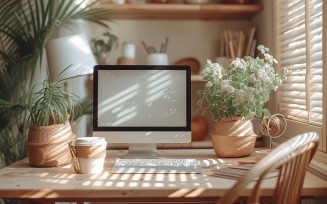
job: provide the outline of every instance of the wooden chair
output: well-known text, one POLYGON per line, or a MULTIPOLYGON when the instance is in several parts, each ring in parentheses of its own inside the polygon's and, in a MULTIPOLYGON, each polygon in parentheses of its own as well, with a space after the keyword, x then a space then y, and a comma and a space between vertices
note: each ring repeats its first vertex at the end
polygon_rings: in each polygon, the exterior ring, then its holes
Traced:
POLYGON ((319 143, 318 140, 319 138, 317 134, 311 132, 296 136, 284 142, 275 148, 267 155, 256 164, 241 178, 237 182, 226 194, 217 201, 217 204, 230 204, 236 201, 240 194, 245 191, 247 187, 251 182, 255 182, 254 188, 251 190, 251 194, 247 199, 247 203, 259 203, 260 197, 260 186, 266 175, 277 168, 281 169, 280 171, 272 200, 272 203, 279 204, 296 204, 300 203, 300 196, 304 180, 308 165, 315 153, 319 143))

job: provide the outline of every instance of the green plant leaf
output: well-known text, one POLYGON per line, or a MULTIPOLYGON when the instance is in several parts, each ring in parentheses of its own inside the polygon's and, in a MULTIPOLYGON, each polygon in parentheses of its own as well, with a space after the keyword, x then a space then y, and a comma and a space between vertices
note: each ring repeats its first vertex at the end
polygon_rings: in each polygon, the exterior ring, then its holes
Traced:
POLYGON ((262 110, 263 116, 270 116, 270 111, 268 109, 264 108, 262 110))

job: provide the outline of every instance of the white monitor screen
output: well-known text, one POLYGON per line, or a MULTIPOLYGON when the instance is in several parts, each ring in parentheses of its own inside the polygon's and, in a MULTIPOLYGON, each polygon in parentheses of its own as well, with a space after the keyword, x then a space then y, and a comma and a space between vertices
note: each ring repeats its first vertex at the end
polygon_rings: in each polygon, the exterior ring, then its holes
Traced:
POLYGON ((166 142, 178 142, 178 136, 175 141, 168 137, 164 139, 153 139, 157 136, 151 136, 155 133, 161 137, 159 133, 176 131, 183 132, 188 132, 191 130, 190 83, 190 71, 189 66, 174 66, 170 65, 166 66, 146 65, 142 66, 116 65, 96 65, 94 71, 94 99, 93 132, 98 136, 97 132, 112 134, 112 137, 117 134, 118 136, 113 140, 120 143, 127 143, 126 139, 122 138, 127 132, 131 133, 127 136, 134 142, 166 142), (147 135, 152 139, 143 138, 135 139, 140 134, 136 134, 138 132, 143 132, 142 134, 147 135), (135 134, 131 134, 134 130, 135 134), (118 133, 123 132, 123 135, 118 133))

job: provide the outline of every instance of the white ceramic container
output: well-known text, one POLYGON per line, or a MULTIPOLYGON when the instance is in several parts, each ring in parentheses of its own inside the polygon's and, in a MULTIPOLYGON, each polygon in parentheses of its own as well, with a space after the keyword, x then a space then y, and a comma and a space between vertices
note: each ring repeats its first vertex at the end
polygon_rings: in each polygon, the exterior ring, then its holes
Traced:
POLYGON ((165 53, 150 53, 147 57, 147 64, 150 65, 167 65, 169 64, 169 60, 167 54, 165 53))

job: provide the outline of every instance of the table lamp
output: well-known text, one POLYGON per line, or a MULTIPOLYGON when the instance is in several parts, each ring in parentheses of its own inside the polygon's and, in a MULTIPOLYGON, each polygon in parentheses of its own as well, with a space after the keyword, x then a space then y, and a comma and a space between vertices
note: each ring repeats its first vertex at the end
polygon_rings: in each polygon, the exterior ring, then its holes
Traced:
POLYGON ((51 40, 46 44, 46 51, 50 75, 50 79, 53 80, 66 68, 71 65, 73 65, 60 75, 58 79, 62 79, 74 77, 76 76, 89 74, 93 73, 93 68, 96 63, 95 59, 89 44, 87 38, 84 34, 75 35, 67 36, 51 40))
MULTIPOLYGON (((65 82, 66 89, 75 94, 80 98, 85 98, 88 94, 86 85, 88 80, 86 76, 88 74, 93 74, 93 68, 96 63, 93 53, 88 42, 87 38, 84 34, 75 35, 67 36, 51 40, 46 44, 46 52, 47 58, 50 77, 51 82, 57 78, 57 80, 73 78, 75 80, 69 80, 65 82), (70 65, 72 66, 62 73, 61 72, 70 65), (60 72, 62 74, 59 76, 60 72)), ((76 127, 76 132, 78 136, 87 136, 87 126, 88 116, 84 115, 77 120, 76 127)))

